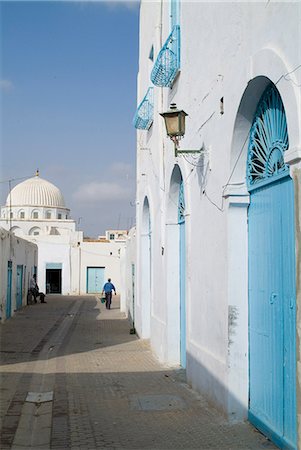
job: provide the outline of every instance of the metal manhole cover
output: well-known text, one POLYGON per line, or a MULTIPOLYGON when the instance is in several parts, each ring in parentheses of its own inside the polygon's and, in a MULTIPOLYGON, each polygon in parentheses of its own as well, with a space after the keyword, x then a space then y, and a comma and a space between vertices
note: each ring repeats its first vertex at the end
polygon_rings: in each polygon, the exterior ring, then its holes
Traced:
POLYGON ((132 396, 130 402, 131 409, 146 411, 157 411, 176 410, 180 410, 186 407, 184 400, 180 397, 173 395, 154 394, 156 395, 132 396))
POLYGON ((25 402, 37 403, 41 403, 46 402, 53 401, 53 391, 48 391, 50 392, 45 392, 41 393, 37 392, 28 392, 25 402))

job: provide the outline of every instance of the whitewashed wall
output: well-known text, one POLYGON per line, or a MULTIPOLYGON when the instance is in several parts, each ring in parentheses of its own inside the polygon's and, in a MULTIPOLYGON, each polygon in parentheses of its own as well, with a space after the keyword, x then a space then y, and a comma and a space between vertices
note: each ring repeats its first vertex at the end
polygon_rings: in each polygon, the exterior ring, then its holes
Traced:
POLYGON ((46 292, 46 265, 50 263, 62 263, 62 295, 83 295, 87 293, 87 267, 105 267, 105 280, 110 277, 116 288, 119 293, 121 280, 120 271, 120 250, 124 243, 106 242, 95 241, 91 242, 83 240, 82 232, 74 232, 67 236, 48 236, 42 235, 32 238, 37 242, 39 251, 38 283, 41 291, 46 292))
POLYGON ((17 265, 23 265, 22 305, 25 306, 27 302, 27 294, 29 287, 29 281, 34 272, 34 267, 38 265, 38 250, 36 245, 18 237, 0 227, 0 308, 1 320, 6 320, 6 314, 7 288, 8 281, 7 278, 8 269, 8 261, 12 261, 12 289, 11 316, 15 314, 16 306, 17 280, 17 265))
MULTIPOLYGON (((248 193, 246 187, 246 165, 247 145, 243 146, 248 134, 257 103, 269 81, 276 83, 284 104, 287 117, 290 147, 286 157, 295 180, 296 203, 297 269, 300 275, 300 162, 301 158, 300 141, 301 106, 300 97, 301 69, 293 70, 300 64, 301 12, 300 3, 211 2, 182 2, 180 15, 181 35, 181 73, 172 88, 154 88, 154 122, 149 131, 137 131, 137 330, 142 337, 150 337, 152 347, 161 360, 171 364, 179 364, 179 301, 177 271, 177 255, 178 237, 176 224, 177 178, 174 168, 177 164, 183 176, 186 202, 187 332, 187 376, 193 387, 203 392, 221 408, 235 418, 245 418, 248 404, 247 222, 248 193), (206 153, 196 160, 188 156, 189 163, 181 156, 175 159, 172 144, 166 137, 160 112, 167 110, 172 101, 188 113, 185 139, 180 143, 183 149, 205 149, 206 153), (144 243, 145 198, 149 203, 151 230, 151 251, 150 308, 144 308, 145 289, 143 273, 147 258, 144 243), (224 114, 220 114, 220 100, 224 98, 224 114), (282 24, 290 24, 286 33, 282 24)), ((149 76, 153 63, 147 58, 153 44, 155 57, 169 33, 169 2, 141 2, 139 71, 138 80, 138 104, 151 84, 149 76)), ((301 283, 299 274, 297 281, 298 315, 300 325, 301 283)))
POLYGON ((104 276, 104 281, 105 283, 109 277, 116 288, 118 294, 120 291, 121 280, 120 265, 120 250, 124 245, 124 243, 108 242, 85 242, 85 241, 80 244, 81 260, 81 286, 80 293, 84 295, 87 291, 87 267, 92 266, 101 267, 105 267, 104 276))
POLYGON ((121 293, 121 311, 125 312, 125 313, 131 322, 135 321, 135 317, 136 313, 135 308, 136 286, 136 280, 137 282, 136 273, 136 228, 134 227, 128 233, 126 241, 125 246, 122 250, 121 255, 121 284, 122 288, 121 293))

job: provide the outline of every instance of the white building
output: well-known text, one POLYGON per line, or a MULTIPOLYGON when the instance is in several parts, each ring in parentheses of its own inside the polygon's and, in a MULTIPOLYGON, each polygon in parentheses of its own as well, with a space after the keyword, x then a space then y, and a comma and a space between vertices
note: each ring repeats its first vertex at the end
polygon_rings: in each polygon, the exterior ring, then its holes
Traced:
POLYGON ((72 294, 100 293, 104 283, 108 277, 112 278, 118 291, 120 283, 120 250, 124 243, 117 240, 110 241, 106 239, 87 239, 83 237, 83 232, 76 230, 75 221, 70 218, 70 210, 65 206, 65 202, 61 191, 51 183, 41 178, 37 172, 35 177, 29 179, 15 186, 9 194, 5 205, 1 211, 0 225, 4 228, 11 231, 16 235, 37 244, 39 261, 37 273, 39 290, 47 293, 72 294))
POLYGON ((135 282, 136 278, 135 274, 136 270, 136 229, 134 226, 129 232, 127 236, 125 245, 121 252, 121 288, 120 307, 123 312, 125 312, 129 319, 132 324, 135 322, 135 297, 136 291, 135 282))
POLYGON ((15 311, 23 307, 27 302, 27 295, 29 287, 30 279, 35 272, 38 264, 38 250, 36 245, 27 241, 0 227, 0 313, 0 321, 8 319, 14 315, 15 311))
POLYGON ((187 376, 193 387, 204 393, 230 416, 238 420, 247 418, 283 448, 297 448, 297 429, 301 427, 301 403, 297 401, 301 380, 300 357, 301 256, 300 207, 301 178, 300 115, 301 56, 300 2, 182 2, 178 0, 149 2, 142 0, 140 14, 140 44, 138 86, 138 106, 134 121, 137 130, 137 212, 136 328, 141 337, 149 338, 153 349, 161 361, 186 367, 187 376), (185 136, 180 148, 202 152, 175 155, 173 143, 167 138, 163 118, 158 114, 168 110, 171 102, 187 112, 185 136))

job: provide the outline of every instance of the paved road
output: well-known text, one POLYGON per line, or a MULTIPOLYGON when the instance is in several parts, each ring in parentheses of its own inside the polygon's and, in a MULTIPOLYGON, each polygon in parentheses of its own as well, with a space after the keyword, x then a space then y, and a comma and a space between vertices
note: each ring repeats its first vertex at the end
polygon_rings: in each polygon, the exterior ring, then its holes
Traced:
POLYGON ((147 343, 130 334, 128 322, 118 308, 118 300, 113 299, 113 308, 109 311, 93 297, 77 297, 47 296, 48 303, 29 306, 20 311, 10 320, 1 326, 1 418, 2 424, 1 449, 112 449, 213 449, 244 450, 275 449, 273 445, 247 423, 231 425, 216 411, 208 406, 205 400, 185 384, 185 373, 180 370, 172 370, 159 364, 153 356, 147 343))

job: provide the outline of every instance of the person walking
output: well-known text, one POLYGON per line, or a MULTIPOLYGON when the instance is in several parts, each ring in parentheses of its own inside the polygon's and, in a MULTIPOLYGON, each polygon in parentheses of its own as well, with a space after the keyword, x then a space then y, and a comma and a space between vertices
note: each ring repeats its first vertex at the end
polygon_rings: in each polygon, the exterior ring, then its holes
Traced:
POLYGON ((113 289, 114 291, 116 296, 116 291, 115 286, 111 283, 111 279, 110 278, 107 280, 109 281, 104 284, 102 293, 106 294, 105 295, 106 303, 106 308, 109 309, 111 308, 112 294, 113 289))

